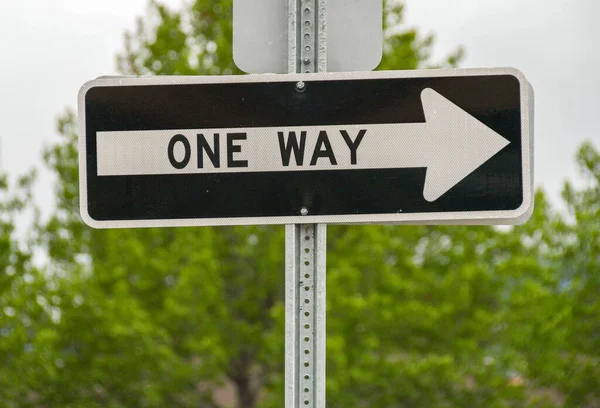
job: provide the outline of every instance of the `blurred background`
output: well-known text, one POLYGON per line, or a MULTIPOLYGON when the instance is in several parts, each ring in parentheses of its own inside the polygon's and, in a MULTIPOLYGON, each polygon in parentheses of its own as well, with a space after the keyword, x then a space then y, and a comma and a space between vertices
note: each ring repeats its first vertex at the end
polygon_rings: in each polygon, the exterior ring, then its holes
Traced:
MULTIPOLYGON (((283 227, 196 228, 94 231, 80 223, 78 204, 76 101, 79 86, 96 76, 122 74, 239 74, 231 55, 231 0, 103 0, 25 0, 2 4, 0 32, 4 47, 0 59, 0 247, 0 407, 173 407, 246 408, 283 406, 284 322, 283 227)), ((328 235, 327 398, 329 407, 600 407, 600 55, 596 52, 600 26, 592 21, 600 11, 597 0, 454 0, 386 0, 384 56, 379 69, 512 66, 526 73, 536 94, 535 146, 536 210, 530 222, 515 228, 461 227, 330 226, 328 235)))

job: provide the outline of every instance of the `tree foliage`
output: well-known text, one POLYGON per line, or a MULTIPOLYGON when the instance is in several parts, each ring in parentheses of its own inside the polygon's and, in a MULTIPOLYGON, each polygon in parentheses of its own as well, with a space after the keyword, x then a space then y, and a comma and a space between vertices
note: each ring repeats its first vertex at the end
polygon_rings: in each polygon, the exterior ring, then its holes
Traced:
MULTIPOLYGON (((283 227, 264 227, 92 230, 80 223, 78 205, 77 137, 74 114, 67 110, 57 124, 63 140, 45 151, 44 162, 56 175, 56 209, 48 221, 37 226, 35 245, 45 251, 44 268, 34 267, 31 254, 20 245, 14 231, 15 217, 29 201, 29 177, 20 182, 22 189, 8 188, 3 178, 0 185, 0 403, 1 407, 283 407, 284 324, 283 227)), ((331 226, 328 231, 327 401, 329 407, 595 407, 600 405, 600 304, 597 295, 600 291, 600 153, 590 144, 583 145, 577 157, 587 184, 579 189, 567 183, 563 196, 567 215, 554 209, 541 191, 536 194, 536 211, 528 224, 508 229, 459 226, 331 226)), ((231 55, 231 0, 196 0, 177 12, 153 1, 133 32, 125 34, 125 48, 116 61, 123 74, 239 74, 231 55)), ((379 69, 404 69, 454 65, 460 60, 461 50, 440 63, 430 61, 433 39, 403 25, 401 2, 386 1, 384 57, 379 69)))

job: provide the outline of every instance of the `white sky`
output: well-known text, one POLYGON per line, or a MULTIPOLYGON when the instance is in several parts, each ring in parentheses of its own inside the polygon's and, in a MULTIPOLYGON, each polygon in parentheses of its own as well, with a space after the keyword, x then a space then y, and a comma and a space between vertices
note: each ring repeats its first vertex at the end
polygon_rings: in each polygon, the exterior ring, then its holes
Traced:
MULTIPOLYGON (((600 39, 600 24, 591 24, 600 13, 600 0, 407 0, 406 20, 409 25, 418 27, 422 33, 436 33, 435 57, 440 58, 462 44, 467 52, 463 67, 513 66, 524 72, 534 87, 536 95, 536 121, 535 138, 536 184, 544 186, 556 200, 564 179, 575 179, 574 157, 578 144, 589 138, 600 148, 600 55, 597 50, 600 39)), ((3 41, 0 57, 0 118, 2 122, 0 168, 15 176, 33 166, 40 168, 40 180, 36 189, 37 199, 47 214, 52 198, 51 178, 46 170, 41 169, 41 147, 58 140, 55 129, 55 117, 67 107, 75 108, 78 89, 83 83, 100 75, 115 74, 115 54, 122 49, 122 31, 134 26, 134 18, 144 12, 148 0, 2 0, 0 34, 3 41)), ((182 0, 165 0, 167 4, 178 6, 182 0)))

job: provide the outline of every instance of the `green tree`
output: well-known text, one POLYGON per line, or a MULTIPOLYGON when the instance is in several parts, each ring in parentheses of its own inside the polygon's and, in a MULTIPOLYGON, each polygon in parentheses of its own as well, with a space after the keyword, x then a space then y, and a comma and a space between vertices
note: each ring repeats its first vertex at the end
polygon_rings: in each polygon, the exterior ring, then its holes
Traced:
MULTIPOLYGON (((283 227, 91 230, 79 221, 76 127, 73 113, 67 111, 58 122, 62 141, 45 151, 45 163, 57 174, 57 209, 48 222, 39 228, 39 242, 50 258, 43 272, 31 266, 30 254, 18 250, 12 232, 13 218, 2 219, 0 259, 11 273, 2 276, 0 330, 0 362, 0 404, 9 407, 241 407, 283 407, 283 246, 283 227)), ((583 147, 579 161, 593 178, 587 190, 565 189, 565 199, 572 216, 566 222, 538 192, 536 213, 528 224, 507 230, 483 227, 330 226, 328 241, 328 285, 327 398, 329 407, 514 407, 594 406, 598 399, 598 304, 596 300, 598 249, 598 155, 592 146, 583 147)), ((125 49, 116 62, 123 74, 238 74, 231 57, 231 1, 197 0, 175 12, 153 1, 145 18, 139 18, 135 32, 125 34, 125 49)), ((409 69, 428 66, 452 66, 460 59, 460 51, 438 65, 429 60, 434 37, 424 37, 402 25, 402 3, 385 2, 385 46, 381 69, 409 69)))
POLYGON ((561 391, 567 407, 594 407, 600 405, 600 218, 600 152, 589 142, 582 144, 577 156, 577 164, 583 176, 583 187, 578 188, 567 181, 562 195, 568 211, 568 218, 562 224, 560 230, 560 260, 555 264, 558 278, 558 298, 560 302, 551 320, 559 334, 556 343, 556 369, 543 373, 546 381, 552 384, 561 391))
POLYGON ((39 271, 32 266, 32 252, 27 249, 28 237, 18 233, 16 228, 17 222, 30 207, 31 197, 31 184, 35 178, 32 173, 18 179, 15 186, 10 186, 7 175, 0 175, 0 363, 2 367, 0 374, 0 404, 11 408, 13 401, 35 398, 31 386, 33 375, 30 375, 30 364, 37 352, 36 347, 46 334, 38 332, 37 327, 43 326, 55 316, 55 311, 45 297, 37 294, 46 291, 42 287, 44 282, 39 271))

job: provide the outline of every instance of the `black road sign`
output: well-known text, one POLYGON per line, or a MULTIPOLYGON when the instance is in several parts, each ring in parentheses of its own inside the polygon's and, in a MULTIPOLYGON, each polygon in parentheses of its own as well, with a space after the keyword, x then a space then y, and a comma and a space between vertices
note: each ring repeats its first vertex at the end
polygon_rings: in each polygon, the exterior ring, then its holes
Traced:
POLYGON ((130 227, 308 223, 445 223, 498 224, 522 222, 528 218, 533 208, 532 187, 533 90, 522 74, 514 69, 481 69, 477 70, 447 70, 201 77, 128 77, 100 78, 84 85, 79 94, 81 214, 85 222, 94 227, 130 227))

